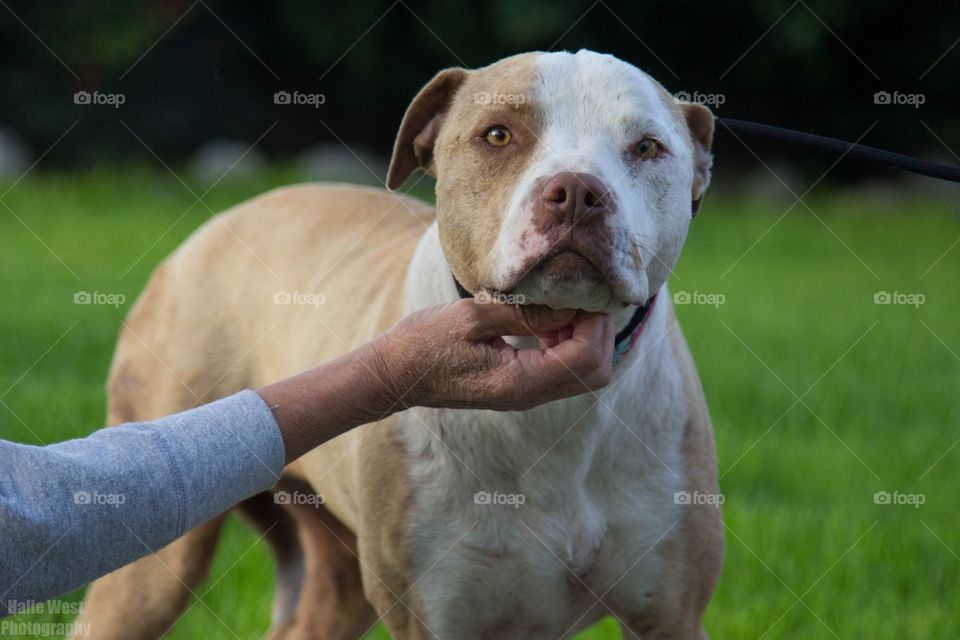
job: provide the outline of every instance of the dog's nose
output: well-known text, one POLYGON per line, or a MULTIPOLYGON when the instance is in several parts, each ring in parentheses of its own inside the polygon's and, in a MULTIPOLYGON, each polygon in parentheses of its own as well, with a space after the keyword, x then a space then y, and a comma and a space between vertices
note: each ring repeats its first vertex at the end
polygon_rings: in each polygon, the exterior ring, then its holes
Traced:
POLYGON ((605 184, 595 176, 586 173, 564 172, 555 175, 547 181, 541 194, 541 202, 547 210, 556 215, 561 216, 569 223, 578 223, 586 217, 608 214, 611 197, 605 184))

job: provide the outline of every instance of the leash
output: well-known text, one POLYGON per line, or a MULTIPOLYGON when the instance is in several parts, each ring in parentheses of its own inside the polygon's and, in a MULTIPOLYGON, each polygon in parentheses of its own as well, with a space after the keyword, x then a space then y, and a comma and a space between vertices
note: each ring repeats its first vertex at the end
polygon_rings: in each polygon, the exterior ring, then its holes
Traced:
POLYGON ((781 127, 737 119, 716 117, 716 121, 720 126, 719 131, 781 141, 831 152, 844 156, 947 181, 960 182, 960 167, 925 161, 906 155, 825 136, 797 131, 781 127))

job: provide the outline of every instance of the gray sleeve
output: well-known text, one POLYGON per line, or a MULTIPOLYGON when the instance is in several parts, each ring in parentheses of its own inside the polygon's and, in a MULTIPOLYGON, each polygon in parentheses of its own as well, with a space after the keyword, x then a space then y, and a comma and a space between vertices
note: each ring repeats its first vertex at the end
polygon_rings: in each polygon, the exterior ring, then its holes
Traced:
POLYGON ((0 441, 0 617, 8 613, 7 602, 49 599, 165 546, 189 530, 248 497, 274 486, 284 466, 284 448, 279 429, 270 409, 257 393, 249 390, 192 410, 153 421, 103 429, 85 438, 39 447, 0 441))

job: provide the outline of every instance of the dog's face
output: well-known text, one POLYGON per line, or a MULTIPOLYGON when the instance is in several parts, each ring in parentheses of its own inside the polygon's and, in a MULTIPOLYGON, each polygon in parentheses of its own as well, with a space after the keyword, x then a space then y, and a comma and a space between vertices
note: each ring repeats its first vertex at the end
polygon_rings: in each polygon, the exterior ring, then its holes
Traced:
POLYGON ((638 69, 611 56, 583 51, 576 53, 536 53, 516 55, 479 70, 449 69, 441 72, 421 90, 407 111, 398 136, 388 178, 388 187, 398 188, 417 167, 437 176, 438 229, 444 252, 456 278, 469 290, 523 294, 526 303, 609 312, 645 302, 666 280, 677 259, 690 221, 709 182, 713 116, 703 105, 678 104, 656 81, 638 69))

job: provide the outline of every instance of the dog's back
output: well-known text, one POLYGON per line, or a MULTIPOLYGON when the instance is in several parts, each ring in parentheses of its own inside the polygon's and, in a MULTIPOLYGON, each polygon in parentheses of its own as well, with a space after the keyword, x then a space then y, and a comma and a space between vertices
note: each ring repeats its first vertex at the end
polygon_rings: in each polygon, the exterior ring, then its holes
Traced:
POLYGON ((402 310, 402 279, 418 238, 433 220, 433 209, 423 202, 371 188, 342 185, 305 184, 277 189, 241 204, 211 219, 158 267, 124 323, 109 377, 109 424, 150 419, 222 397, 243 388, 260 386, 327 361, 374 337, 397 320, 402 310))

